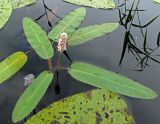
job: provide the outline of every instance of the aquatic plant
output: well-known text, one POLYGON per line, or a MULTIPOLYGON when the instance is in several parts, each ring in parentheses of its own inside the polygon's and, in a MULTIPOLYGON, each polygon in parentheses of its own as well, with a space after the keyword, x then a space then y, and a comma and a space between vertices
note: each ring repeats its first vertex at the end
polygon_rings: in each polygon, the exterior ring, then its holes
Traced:
POLYGON ((82 5, 91 7, 95 8, 108 9, 115 9, 116 5, 114 1, 112 0, 63 0, 66 2, 72 3, 78 5, 82 5))
MULTIPOLYGON (((101 89, 89 91, 84 93, 78 94, 54 103, 47 107, 27 121, 26 124, 33 124, 56 123, 75 123, 78 121, 84 123, 90 122, 91 124, 96 122, 99 123, 101 122, 117 124, 117 122, 123 123, 134 123, 133 116, 128 113, 128 108, 121 96, 116 93, 118 93, 127 96, 143 99, 154 99, 157 95, 155 92, 139 83, 128 78, 115 73, 93 65, 87 63, 79 62, 73 62, 69 67, 65 67, 61 65, 61 54, 65 54, 67 55, 66 51, 67 45, 74 46, 82 44, 104 35, 112 32, 118 28, 119 23, 108 23, 93 25, 86 27, 78 28, 81 23, 84 19, 86 14, 85 8, 76 9, 67 15, 50 31, 48 35, 40 26, 31 19, 26 16, 23 20, 23 27, 27 40, 40 58, 45 60, 48 64, 48 69, 43 71, 34 79, 30 82, 28 86, 17 102, 12 115, 12 119, 14 123, 18 122, 22 120, 30 114, 36 107, 44 95, 48 88, 54 78, 54 74, 61 70, 67 70, 71 77, 75 78, 77 80, 96 87, 101 89), (53 46, 58 42, 59 49, 58 47, 59 57, 57 61, 57 66, 54 67, 52 63, 55 51, 53 46)), ((8 57, 0 63, 0 83, 2 83, 8 79, 12 76, 19 70, 20 70, 27 61, 27 52, 25 53, 20 51, 13 54, 8 57)), ((93 2, 95 4, 89 4, 84 0, 83 3, 79 3, 80 5, 84 5, 93 7, 98 8, 106 8, 108 9, 112 7, 115 8, 114 3, 109 3, 108 6, 101 6, 103 1, 99 1, 99 3, 93 2)), ((19 6, 15 4, 14 8, 21 7, 25 5, 23 4, 19 6)), ((12 13, 9 10, 8 13, 12 13)))
POLYGON ((29 5, 37 1, 35 0, 22 0, 24 1, 18 0, 0 0, 0 13, 1 11, 0 18, 0 29, 3 28, 3 27, 7 22, 9 19, 11 15, 13 10, 19 8, 29 5))
POLYGON ((160 0, 152 0, 158 5, 160 5, 160 0))
MULTIPOLYGON (((62 58, 59 58, 57 67, 53 67, 52 62, 52 58, 54 55, 54 51, 52 45, 57 42, 58 42, 63 32, 67 32, 66 33, 68 37, 67 43, 72 46, 81 44, 89 41, 95 38, 111 32, 118 28, 119 24, 117 23, 107 23, 99 25, 95 25, 78 29, 77 29, 84 18, 86 13, 85 8, 78 8, 73 11, 67 15, 60 21, 58 25, 53 28, 47 36, 46 32, 42 30, 42 28, 30 18, 26 17, 23 20, 23 28, 26 35, 28 41, 36 52, 39 57, 48 61, 49 71, 44 71, 36 78, 32 82, 21 96, 18 101, 14 109, 12 118, 14 122, 20 121, 26 117, 37 105, 43 96, 53 79, 55 71, 59 70, 64 69, 68 70, 68 73, 74 78, 78 80, 96 87, 108 90, 129 96, 144 99, 152 99, 157 96, 155 92, 144 86, 128 78, 92 65, 80 62, 73 62, 70 67, 65 67, 61 66, 60 59, 62 58)), ((6 80, 21 68, 25 64, 27 59, 26 54, 22 52, 17 52, 22 54, 21 56, 13 54, 12 56, 0 63, 0 74, 3 79, 1 79, 1 83, 6 80), (10 67, 5 65, 9 63, 10 67)), ((59 52, 61 55, 63 51, 59 52)))
POLYGON ((17 52, 11 55, 0 63, 0 84, 2 83, 13 75, 19 70, 20 70, 27 61, 27 57, 25 53, 21 52, 17 52))
POLYGON ((54 124, 54 123, 58 124, 62 124, 66 123, 71 124, 75 123, 90 124, 95 124, 93 123, 100 124, 102 123, 107 124, 134 124, 134 119, 130 112, 129 112, 128 108, 126 104, 121 96, 115 93, 108 91, 104 89, 95 89, 97 90, 93 90, 78 94, 69 97, 53 103, 45 108, 35 115, 30 118, 25 124, 54 124))

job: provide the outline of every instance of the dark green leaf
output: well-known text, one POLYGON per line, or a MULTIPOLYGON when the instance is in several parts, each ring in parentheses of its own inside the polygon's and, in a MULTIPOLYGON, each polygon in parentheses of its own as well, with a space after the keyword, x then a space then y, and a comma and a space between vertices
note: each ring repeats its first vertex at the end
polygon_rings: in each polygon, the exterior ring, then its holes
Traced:
POLYGON ((61 34, 64 32, 67 33, 68 36, 72 35, 75 31, 77 27, 80 27, 78 26, 82 23, 80 22, 83 21, 86 14, 86 9, 84 8, 79 8, 77 9, 76 9, 64 17, 59 23, 59 24, 54 27, 50 32, 48 36, 51 39, 57 42, 58 42, 59 39, 61 34))
POLYGON ((75 32, 69 39, 68 42, 68 44, 73 46, 75 45, 79 45, 83 43, 88 42, 88 41, 93 39, 104 35, 108 33, 112 32, 116 29, 118 28, 119 24, 117 23, 104 23, 106 24, 96 25, 95 25, 87 27, 81 28, 76 31, 75 32))
POLYGON ((28 41, 31 45, 33 49, 34 48, 36 52, 40 57, 44 59, 48 59, 52 57, 54 54, 53 48, 49 40, 47 34, 46 36, 46 32, 44 32, 38 24, 37 24, 31 19, 27 17, 26 16, 23 20, 23 25, 24 31, 26 35, 28 41))

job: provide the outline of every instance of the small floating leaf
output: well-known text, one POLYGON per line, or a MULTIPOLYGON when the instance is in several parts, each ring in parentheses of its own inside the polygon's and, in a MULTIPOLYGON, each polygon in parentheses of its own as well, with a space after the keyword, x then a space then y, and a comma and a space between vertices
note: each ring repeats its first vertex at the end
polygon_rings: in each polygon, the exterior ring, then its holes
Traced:
POLYGON ((82 21, 83 21, 86 14, 86 9, 84 8, 80 8, 76 9, 64 17, 63 20, 60 21, 59 24, 54 27, 50 32, 48 36, 51 39, 57 42, 58 42, 59 39, 61 34, 64 32, 66 32, 68 36, 69 36, 74 33, 77 27, 79 27, 79 26, 81 22, 82 21))
POLYGON ((66 124, 64 123, 71 124, 133 124, 134 120, 132 116, 128 112, 128 108, 122 97, 115 93, 110 92, 106 90, 98 89, 97 90, 93 90, 86 92, 74 95, 70 97, 61 100, 50 105, 49 106, 30 118, 25 124, 66 124))
POLYGON ((6 24, 10 17, 12 12, 12 5, 10 0, 0 0, 0 29, 6 24))
POLYGON ((74 62, 68 72, 74 78, 85 83, 92 85, 99 88, 107 89, 111 91, 115 92, 128 96, 144 99, 152 99, 156 97, 157 95, 155 92, 148 88, 128 78, 117 74, 92 65, 80 62, 74 62))
POLYGON ((53 78, 53 74, 47 71, 45 71, 41 73, 37 78, 33 80, 32 84, 30 84, 23 94, 22 94, 17 103, 14 109, 12 117, 13 122, 17 122, 22 120, 23 119, 29 114, 31 113, 29 112, 33 112, 32 111, 37 105, 45 93, 47 89, 53 78))
POLYGON ((23 21, 23 25, 24 31, 26 35, 28 41, 31 45, 33 49, 34 48, 36 52, 40 57, 44 59, 48 59, 52 57, 54 54, 54 52, 51 44, 49 40, 47 34, 46 36, 46 32, 43 31, 39 25, 35 23, 32 19, 25 17, 23 21))
POLYGON ((36 0, 11 0, 12 4, 14 9, 19 8, 21 8, 28 5, 32 4, 36 2, 36 0))
POLYGON ((17 52, 11 55, 0 63, 0 84, 2 83, 13 75, 22 68, 24 64, 25 64, 27 60, 27 56, 22 52, 17 52))
POLYGON ((112 0, 63 0, 66 2, 73 3, 74 4, 87 6, 95 8, 110 9, 114 9, 116 6, 114 1, 112 0))
POLYGON ((68 43, 68 44, 73 46, 75 45, 79 45, 93 39, 104 35, 113 31, 118 28, 119 24, 117 23, 104 23, 106 24, 96 25, 95 25, 87 27, 81 28, 74 32, 72 36, 69 38, 68 43))

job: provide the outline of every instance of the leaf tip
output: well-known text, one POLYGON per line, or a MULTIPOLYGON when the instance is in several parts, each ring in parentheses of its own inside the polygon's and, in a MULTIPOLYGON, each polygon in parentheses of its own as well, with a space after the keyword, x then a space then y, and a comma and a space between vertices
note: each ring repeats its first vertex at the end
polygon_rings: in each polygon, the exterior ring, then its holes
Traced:
POLYGON ((82 12, 80 13, 85 16, 86 14, 86 8, 85 7, 81 7, 75 10, 76 11, 82 12))

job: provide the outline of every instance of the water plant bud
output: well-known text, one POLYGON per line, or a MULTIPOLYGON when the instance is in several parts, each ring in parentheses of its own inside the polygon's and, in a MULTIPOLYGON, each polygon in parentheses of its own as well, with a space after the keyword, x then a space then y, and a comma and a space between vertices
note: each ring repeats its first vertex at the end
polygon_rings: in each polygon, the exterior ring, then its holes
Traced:
POLYGON ((66 45, 68 38, 68 37, 67 33, 63 32, 60 37, 58 44, 58 51, 61 52, 65 51, 66 49, 66 45))

